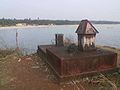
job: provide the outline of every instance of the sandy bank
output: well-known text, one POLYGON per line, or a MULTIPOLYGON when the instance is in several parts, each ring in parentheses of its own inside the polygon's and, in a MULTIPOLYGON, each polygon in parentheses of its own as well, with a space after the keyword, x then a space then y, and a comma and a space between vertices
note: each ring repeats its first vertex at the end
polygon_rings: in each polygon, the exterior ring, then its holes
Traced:
POLYGON ((35 26, 29 25, 27 26, 10 26, 0 27, 0 29, 4 29, 11 28, 15 29, 20 28, 30 28, 43 27, 50 27, 63 26, 72 26, 70 27, 74 26, 78 26, 76 25, 41 25, 35 26))
POLYGON ((27 28, 40 27, 46 27, 48 25, 44 25, 34 26, 28 25, 30 26, 10 26, 0 27, 0 29, 11 28, 16 28, 14 29, 21 28, 27 28))

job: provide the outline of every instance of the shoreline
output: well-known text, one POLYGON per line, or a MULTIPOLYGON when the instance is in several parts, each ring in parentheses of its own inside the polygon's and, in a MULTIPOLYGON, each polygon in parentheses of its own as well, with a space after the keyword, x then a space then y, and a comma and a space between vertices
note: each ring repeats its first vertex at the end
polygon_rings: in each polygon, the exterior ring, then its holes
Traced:
POLYGON ((34 26, 31 25, 27 26, 8 26, 0 27, 0 29, 11 28, 15 29, 14 28, 16 29, 19 28, 27 28, 40 27, 46 27, 46 25, 42 25, 34 26))
MULTIPOLYGON (((29 28, 42 27, 50 27, 63 26, 78 26, 80 24, 75 24, 71 25, 33 25, 21 26, 3 26, 5 27, 1 26, 0 25, 0 29, 4 29, 11 28, 15 29, 19 28, 17 29, 22 28, 29 28)), ((120 24, 94 24, 97 25, 120 25, 120 24)))
POLYGON ((76 26, 78 24, 74 25, 40 25, 34 26, 30 25, 26 26, 8 26, 0 27, 0 29, 11 28, 16 28, 14 29, 21 28, 28 28, 41 27, 48 27, 61 26, 76 26))

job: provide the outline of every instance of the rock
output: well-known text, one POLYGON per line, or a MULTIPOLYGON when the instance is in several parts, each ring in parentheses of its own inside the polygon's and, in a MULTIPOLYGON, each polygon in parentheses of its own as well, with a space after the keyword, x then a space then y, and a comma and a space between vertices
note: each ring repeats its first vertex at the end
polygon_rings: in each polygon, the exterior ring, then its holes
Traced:
POLYGON ((32 58, 30 57, 29 57, 24 60, 30 60, 31 62, 32 58))
POLYGON ((33 66, 30 68, 37 69, 41 67, 38 66, 33 66))
POLYGON ((18 62, 21 62, 21 58, 20 59, 19 57, 18 62))

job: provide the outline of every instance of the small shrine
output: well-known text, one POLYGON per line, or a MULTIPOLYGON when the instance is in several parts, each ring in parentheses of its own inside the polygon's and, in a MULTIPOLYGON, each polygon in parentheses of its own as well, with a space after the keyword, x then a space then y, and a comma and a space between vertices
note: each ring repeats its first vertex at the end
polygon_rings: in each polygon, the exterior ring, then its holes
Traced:
MULTIPOLYGON (((66 47, 65 45, 64 47, 64 39, 63 34, 56 34, 55 37, 55 44, 53 45, 39 45, 38 48, 37 52, 40 57, 48 64, 60 81, 63 80, 67 79, 71 77, 84 76, 101 72, 108 72, 116 69, 117 67, 117 53, 110 51, 99 48, 95 46, 95 44, 96 34, 99 33, 91 23, 90 21, 86 20, 82 20, 79 25, 76 31, 76 32, 78 35, 78 46, 76 46, 78 51, 79 52, 73 53, 71 54, 67 52, 66 47)), ((73 47, 72 49, 74 49, 73 47)))
POLYGON ((78 36, 78 46, 80 50, 84 51, 95 50, 96 49, 95 44, 96 34, 99 33, 91 23, 87 20, 82 20, 79 25, 76 31, 76 32, 78 36))

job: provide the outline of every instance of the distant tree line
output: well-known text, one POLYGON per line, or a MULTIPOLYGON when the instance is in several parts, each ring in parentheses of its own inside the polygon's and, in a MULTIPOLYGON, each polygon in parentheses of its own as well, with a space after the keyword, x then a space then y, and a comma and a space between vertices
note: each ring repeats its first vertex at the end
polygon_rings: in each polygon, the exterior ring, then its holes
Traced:
POLYGON ((92 23, 97 24, 120 24, 120 22, 118 21, 92 21, 92 23))
MULTIPOLYGON (((73 25, 78 24, 81 22, 79 21, 62 20, 42 20, 36 19, 32 20, 31 18, 27 19, 7 19, 4 18, 0 19, 0 26, 16 26, 16 24, 22 23, 20 24, 25 23, 27 25, 73 25)), ((113 21, 91 21, 92 23, 97 24, 120 24, 120 22, 115 21, 117 22, 113 21)))

